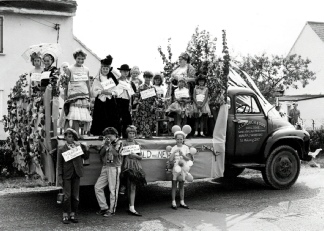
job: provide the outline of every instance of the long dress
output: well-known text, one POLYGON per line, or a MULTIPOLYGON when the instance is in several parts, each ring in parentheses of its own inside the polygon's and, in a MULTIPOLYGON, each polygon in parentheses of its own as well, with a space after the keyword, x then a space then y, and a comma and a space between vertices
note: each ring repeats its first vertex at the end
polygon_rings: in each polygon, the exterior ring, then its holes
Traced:
MULTIPOLYGON (((125 156, 123 161, 121 177, 123 180, 127 180, 127 179, 139 186, 145 186, 147 183, 145 177, 145 173, 142 168, 142 166, 140 162, 140 160, 134 158, 134 159, 129 158, 129 156, 125 156)), ((135 141, 131 141, 127 139, 127 140, 124 141, 123 147, 133 145, 137 145, 139 144, 135 141)), ((140 155, 140 152, 136 154, 140 155)))
POLYGON ((93 113, 93 119, 91 128, 90 133, 97 136, 102 135, 103 130, 108 127, 113 127, 118 130, 120 127, 120 117, 118 111, 118 106, 116 98, 108 95, 100 94, 103 89, 101 82, 111 79, 118 85, 118 81, 111 68, 107 76, 103 76, 99 73, 94 80, 91 91, 92 95, 95 99, 93 113))
POLYGON ((72 120, 79 121, 84 123, 84 130, 87 131, 89 130, 92 119, 90 115, 89 106, 90 108, 89 95, 89 90, 87 85, 87 81, 89 81, 89 69, 84 66, 78 67, 74 65, 68 68, 71 72, 70 81, 68 85, 68 92, 67 99, 65 102, 65 108, 68 108, 68 113, 66 117, 67 120, 72 120))
MULTIPOLYGON (((141 99, 140 97, 138 108, 134 115, 134 121, 133 119, 134 124, 137 128, 139 133, 143 134, 146 137, 151 137, 156 125, 156 117, 155 110, 153 106, 155 103, 156 97, 149 97, 151 98, 141 99)), ((145 84, 144 84, 139 87, 138 92, 139 98, 140 96, 140 92, 146 90, 151 89, 151 88, 155 89, 153 86, 145 84)))

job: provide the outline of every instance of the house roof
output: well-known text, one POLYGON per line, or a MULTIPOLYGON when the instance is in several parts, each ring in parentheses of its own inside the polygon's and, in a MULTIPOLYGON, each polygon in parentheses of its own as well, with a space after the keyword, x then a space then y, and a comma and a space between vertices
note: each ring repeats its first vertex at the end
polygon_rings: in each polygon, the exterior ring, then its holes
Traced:
POLYGON ((309 24, 310 26, 323 42, 324 42, 324 22, 309 22, 311 21, 307 22, 308 26, 309 24))
POLYGON ((306 100, 319 98, 323 98, 324 96, 324 95, 319 94, 321 95, 287 95, 279 97, 279 101, 301 101, 306 100))
POLYGON ((44 14, 53 15, 74 16, 77 8, 77 3, 73 0, 0 0, 0 12, 18 13, 29 14, 44 14))
POLYGON ((96 54, 82 42, 75 36, 73 35, 74 40, 78 42, 82 47, 94 56, 94 57, 98 59, 99 62, 101 59, 97 54, 96 54))

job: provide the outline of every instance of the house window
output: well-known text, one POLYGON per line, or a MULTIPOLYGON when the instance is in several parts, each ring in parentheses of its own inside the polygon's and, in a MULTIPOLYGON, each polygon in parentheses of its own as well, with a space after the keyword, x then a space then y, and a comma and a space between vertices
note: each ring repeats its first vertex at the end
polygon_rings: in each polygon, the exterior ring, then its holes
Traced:
POLYGON ((3 17, 0 16, 0 53, 3 53, 3 17))

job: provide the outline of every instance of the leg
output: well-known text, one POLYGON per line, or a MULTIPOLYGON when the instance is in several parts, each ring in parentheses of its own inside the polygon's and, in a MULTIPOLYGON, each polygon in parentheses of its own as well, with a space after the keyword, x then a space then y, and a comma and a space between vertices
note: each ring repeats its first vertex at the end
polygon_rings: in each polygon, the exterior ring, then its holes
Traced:
POLYGON ((79 127, 79 125, 80 121, 74 120, 73 119, 73 123, 72 128, 79 134, 80 134, 79 127))
POLYGON ((79 202, 79 195, 80 177, 78 177, 75 173, 75 176, 73 176, 71 184, 72 191, 71 204, 71 214, 75 214, 74 215, 77 213, 79 202))
POLYGON ((130 200, 129 202, 130 206, 134 206, 135 201, 136 189, 136 185, 132 182, 130 182, 130 200))
POLYGON ((110 207, 109 209, 110 213, 115 213, 117 204, 118 196, 119 185, 120 175, 121 170, 120 167, 108 167, 109 171, 108 180, 109 183, 108 183, 110 194, 110 207))
POLYGON ((104 191, 104 189, 108 184, 108 167, 104 166, 103 166, 101 173, 95 185, 95 192, 98 203, 102 211, 103 210, 107 210, 108 208, 104 191))
POLYGON ((175 206, 176 206, 176 201, 175 203, 176 195, 177 185, 177 181, 176 180, 172 180, 172 205, 175 206))
POLYGON ((71 179, 64 179, 63 184, 64 201, 63 202, 63 216, 68 216, 71 212, 71 179))

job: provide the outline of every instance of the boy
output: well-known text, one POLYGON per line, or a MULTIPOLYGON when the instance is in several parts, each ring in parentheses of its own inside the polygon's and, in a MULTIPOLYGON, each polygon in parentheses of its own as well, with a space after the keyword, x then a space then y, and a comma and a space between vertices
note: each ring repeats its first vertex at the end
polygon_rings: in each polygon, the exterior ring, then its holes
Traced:
POLYGON ((115 215, 116 205, 117 207, 118 194, 122 161, 122 156, 120 152, 122 149, 123 144, 121 140, 118 139, 118 131, 112 127, 108 127, 102 132, 105 137, 104 143, 100 151, 100 155, 103 166, 99 177, 95 185, 95 191, 97 200, 101 210, 96 213, 105 217, 109 217, 115 215), (104 189, 108 184, 110 195, 110 207, 108 208, 104 191, 104 189))
POLYGON ((64 198, 63 205, 63 220, 62 220, 64 224, 69 224, 71 220, 74 223, 78 223, 77 215, 77 211, 79 202, 79 193, 80 177, 82 177, 84 173, 83 166, 83 159, 89 159, 89 153, 85 146, 80 144, 74 141, 78 141, 78 135, 76 131, 68 127, 64 133, 66 141, 65 145, 59 149, 58 154, 58 184, 63 187, 64 198), (80 145, 84 154, 66 162, 63 157, 62 153, 63 153, 80 145))

